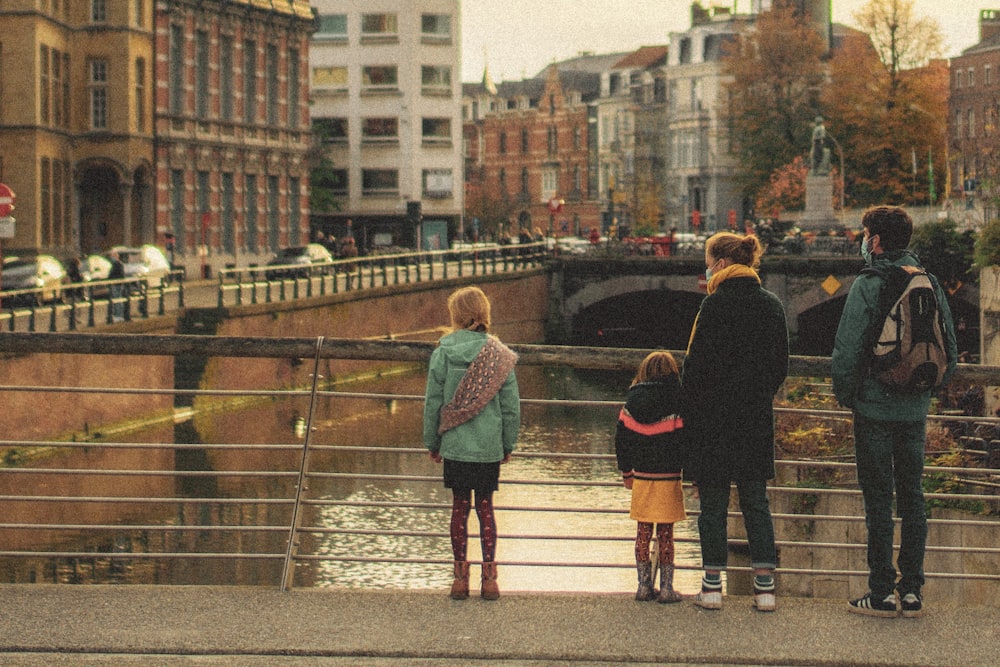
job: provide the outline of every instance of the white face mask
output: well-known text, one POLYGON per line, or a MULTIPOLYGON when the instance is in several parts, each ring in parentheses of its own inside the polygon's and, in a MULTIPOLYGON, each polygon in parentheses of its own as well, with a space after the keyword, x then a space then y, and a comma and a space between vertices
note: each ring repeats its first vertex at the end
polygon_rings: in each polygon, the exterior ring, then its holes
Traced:
POLYGON ((713 270, 715 266, 716 266, 723 260, 719 259, 705 270, 705 279, 706 281, 710 280, 714 272, 713 270))

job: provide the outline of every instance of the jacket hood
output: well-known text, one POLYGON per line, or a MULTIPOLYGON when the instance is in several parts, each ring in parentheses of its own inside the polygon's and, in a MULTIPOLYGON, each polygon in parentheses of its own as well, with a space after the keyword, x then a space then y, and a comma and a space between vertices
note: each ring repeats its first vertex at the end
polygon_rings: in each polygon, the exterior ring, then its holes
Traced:
POLYGON ((487 340, 489 334, 462 329, 448 334, 439 340, 439 345, 446 357, 453 363, 469 364, 477 355, 487 340))
POLYGON ((625 408, 632 417, 637 421, 644 424, 652 424, 676 412, 678 404, 679 392, 679 380, 674 376, 661 381, 642 383, 632 386, 627 393, 625 408))

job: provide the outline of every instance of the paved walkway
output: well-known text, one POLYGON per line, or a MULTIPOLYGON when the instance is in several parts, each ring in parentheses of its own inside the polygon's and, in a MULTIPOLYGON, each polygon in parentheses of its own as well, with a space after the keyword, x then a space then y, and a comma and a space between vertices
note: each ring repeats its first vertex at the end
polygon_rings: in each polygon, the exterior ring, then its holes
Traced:
POLYGON ((368 667, 487 665, 505 667, 549 665, 676 664, 928 666, 995 667, 1000 649, 1000 607, 933 607, 920 619, 876 619, 848 614, 844 602, 779 598, 779 611, 769 615, 752 610, 748 597, 727 597, 723 611, 698 610, 689 601, 674 605, 635 602, 629 595, 504 594, 498 602, 486 602, 474 597, 459 603, 438 592, 309 589, 283 593, 271 588, 230 587, 25 585, 0 585, 0 666, 29 667, 57 664, 71 666, 194 666, 301 667, 354 665, 368 667))

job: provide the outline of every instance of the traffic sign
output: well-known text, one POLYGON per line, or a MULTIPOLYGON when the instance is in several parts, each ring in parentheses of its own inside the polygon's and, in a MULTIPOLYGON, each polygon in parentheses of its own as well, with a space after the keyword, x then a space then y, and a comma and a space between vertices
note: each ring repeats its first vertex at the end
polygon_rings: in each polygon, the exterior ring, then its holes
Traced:
POLYGON ((15 219, 10 216, 0 217, 0 239, 10 239, 15 237, 15 219))
POLYGON ((14 193, 7 184, 0 183, 0 217, 7 217, 14 209, 14 205, 16 198, 14 193))

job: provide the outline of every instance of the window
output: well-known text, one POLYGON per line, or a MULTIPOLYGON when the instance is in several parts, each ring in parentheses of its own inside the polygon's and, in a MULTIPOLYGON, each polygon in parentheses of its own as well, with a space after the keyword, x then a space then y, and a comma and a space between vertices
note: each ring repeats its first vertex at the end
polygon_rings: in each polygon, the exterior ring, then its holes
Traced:
POLYGON ((498 176, 499 185, 501 196, 505 197, 508 193, 508 189, 506 169, 504 168, 500 168, 498 176))
POLYGON ((973 109, 969 108, 967 112, 967 135, 969 139, 975 138, 975 113, 973 109))
POLYGON ((234 119, 233 68, 233 59, 234 45, 233 38, 227 34, 220 37, 219 44, 220 51, 219 55, 220 85, 220 115, 223 120, 230 121, 234 119))
POLYGON ((370 90, 392 90, 396 89, 398 83, 397 70, 397 66, 367 66, 362 69, 362 83, 363 89, 370 90))
POLYGON ((348 86, 348 71, 347 67, 314 67, 312 71, 312 87, 319 89, 325 89, 346 91, 348 86))
POLYGON ((425 66, 421 67, 421 74, 422 92, 425 94, 450 94, 451 90, 451 68, 447 66, 425 66))
POLYGON ((272 251, 277 251, 280 247, 280 202, 279 177, 271 175, 267 177, 268 237, 269 246, 272 251))
POLYGON ((423 195, 428 198, 451 198, 453 190, 453 178, 451 169, 427 169, 423 171, 423 195))
POLYGON ((199 30, 195 36, 195 108, 196 116, 201 119, 207 119, 209 112, 209 36, 207 31, 199 30))
POLYGON ((107 61, 100 59, 90 61, 89 74, 90 114, 90 126, 92 130, 103 130, 108 129, 108 66, 107 61))
POLYGON ((394 169, 362 169, 362 195, 367 196, 398 195, 398 171, 394 169))
POLYGON ((169 63, 170 76, 169 107, 171 115, 180 116, 184 111, 184 60, 183 45, 184 35, 182 26, 174 24, 170 28, 169 63))
POLYGON ((50 54, 49 47, 45 45, 41 45, 39 54, 40 58, 39 64, 41 77, 40 78, 40 121, 44 126, 50 123, 50 54))
POLYGON ((507 137, 506 132, 501 132, 499 136, 499 154, 506 154, 507 150, 507 137))
POLYGON ((254 174, 248 174, 245 178, 244 212, 246 223, 246 243, 247 249, 251 252, 256 252, 258 248, 258 215, 259 211, 258 200, 258 187, 257 176, 254 174))
POLYGON ((314 38, 321 39, 347 39, 347 14, 320 14, 318 24, 318 28, 314 38))
POLYGON ((312 120, 313 132, 324 143, 343 143, 348 141, 348 137, 349 123, 347 117, 329 117, 325 118, 316 118, 312 120))
POLYGON ((210 176, 209 171, 199 170, 196 175, 196 202, 198 217, 198 221, 201 225, 202 235, 198 243, 207 243, 205 236, 205 228, 203 225, 203 216, 211 212, 210 201, 210 176))
POLYGON ((248 40, 244 42, 244 65, 243 69, 244 83, 244 122, 250 124, 256 122, 257 86, 257 49, 256 42, 252 40, 248 40))
POLYGON ((279 88, 278 65, 279 56, 277 46, 273 44, 268 44, 266 48, 265 73, 266 81, 266 118, 269 125, 274 126, 279 123, 279 88))
POLYGON ((62 112, 61 118, 62 120, 61 127, 69 128, 70 121, 70 103, 71 99, 70 92, 71 88, 70 75, 70 57, 67 52, 62 55, 62 66, 61 70, 62 74, 61 84, 62 90, 61 98, 62 112))
POLYGON ((967 71, 967 85, 970 89, 975 86, 975 71, 973 67, 969 67, 967 71))
POLYGON ((174 169, 171 173, 171 188, 170 192, 171 202, 170 215, 172 232, 175 238, 175 252, 183 255, 185 246, 184 222, 185 206, 185 193, 184 170, 174 169))
POLYGON ((301 190, 300 179, 296 177, 289 177, 288 182, 288 218, 289 234, 291 238, 296 238, 301 224, 301 190))
POLYGON ((398 119, 394 117, 376 117, 374 118, 365 118, 362 122, 362 133, 363 141, 398 141, 398 119))
POLYGON ((558 152, 558 132, 557 127, 553 126, 548 128, 547 135, 547 146, 549 155, 556 155, 558 152))
POLYGON ((103 23, 107 21, 107 4, 106 0, 91 0, 90 7, 90 21, 93 23, 103 23))
POLYGON ((451 118, 425 118, 422 119, 422 137, 424 142, 429 143, 445 143, 450 144, 451 140, 451 118))
POLYGON ((145 0, 135 0, 134 5, 134 19, 135 25, 141 28, 145 23, 145 0))
POLYGON ((574 151, 578 151, 582 149, 582 131, 580 127, 575 127, 573 131, 573 147, 574 151))
POLYGON ((991 65, 986 64, 983 71, 984 85, 989 87, 992 83, 992 76, 991 65))
POLYGON ((287 98, 288 108, 288 124, 290 128, 298 128, 301 121, 300 116, 301 112, 300 87, 300 61, 298 49, 289 49, 287 57, 288 78, 288 94, 287 98))
POLYGON ((529 190, 529 173, 527 167, 523 167, 521 171, 520 187, 520 191, 526 194, 529 190))
POLYGON ((521 133, 521 152, 527 154, 529 151, 530 146, 529 141, 529 132, 527 128, 522 128, 521 133))
POLYGON ((52 242, 52 215, 51 202, 52 194, 51 161, 49 158, 41 158, 40 173, 41 178, 40 189, 40 220, 41 242, 43 246, 49 246, 52 242))
POLYGON ((362 15, 361 31, 363 39, 367 37, 390 37, 395 38, 398 34, 397 21, 397 15, 394 13, 371 13, 362 15))
POLYGON ((573 192, 579 193, 583 191, 583 186, 582 171, 580 165, 574 165, 573 170, 573 192))
POLYGON ((221 176, 221 218, 222 246, 225 253, 235 254, 236 250, 235 217, 235 197, 234 174, 230 172, 223 172, 221 176))
POLYGON ((135 62, 135 113, 136 131, 141 133, 146 131, 146 91, 145 60, 139 57, 135 62))
POLYGON ((558 173, 556 169, 545 169, 542 173, 542 186, 541 201, 546 202, 553 198, 558 193, 558 173))
POLYGON ((956 70, 955 75, 955 88, 959 89, 962 88, 963 79, 962 70, 956 70))
POLYGON ((424 38, 430 38, 434 40, 448 41, 451 37, 451 16, 446 14, 422 14, 421 19, 421 31, 424 38))

